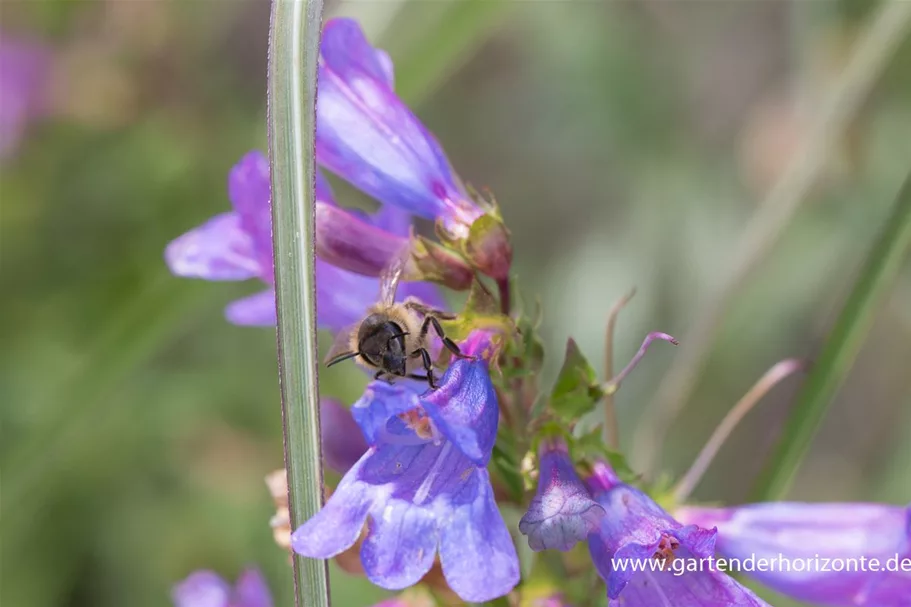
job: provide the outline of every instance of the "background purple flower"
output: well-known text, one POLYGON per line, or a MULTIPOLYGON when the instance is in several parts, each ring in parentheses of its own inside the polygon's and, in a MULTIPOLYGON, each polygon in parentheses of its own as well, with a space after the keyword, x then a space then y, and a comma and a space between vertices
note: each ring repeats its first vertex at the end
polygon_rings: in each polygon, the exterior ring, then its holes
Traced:
POLYGON ((316 142, 318 162, 376 199, 429 219, 442 219, 445 227, 454 234, 467 236, 467 227, 483 212, 464 194, 445 155, 435 139, 393 91, 392 65, 387 54, 370 46, 356 21, 338 18, 328 21, 324 27, 320 50, 319 83, 316 142))
POLYGON ((401 589, 417 583, 430 569, 438 552, 448 585, 465 601, 480 602, 504 595, 515 586, 519 578, 518 559, 508 531, 497 508, 485 466, 492 450, 498 417, 496 398, 483 360, 467 361, 483 371, 488 386, 479 386, 480 371, 451 365, 443 377, 438 392, 448 394, 444 411, 437 401, 418 396, 416 389, 403 381, 391 386, 382 382, 373 382, 355 412, 371 448, 345 476, 323 509, 293 533, 292 548, 300 554, 316 558, 331 558, 355 544, 366 521, 368 529, 361 551, 361 560, 370 581, 387 589, 401 589))
POLYGON ((322 398, 320 402, 320 414, 321 444, 323 457, 327 466, 343 475, 361 458, 368 446, 362 435, 359 427, 352 416, 350 411, 334 399, 322 398))
POLYGON ((0 31, 0 161, 12 156, 16 151, 30 121, 44 114, 47 108, 46 90, 51 64, 51 53, 45 46, 33 40, 19 39, 0 31))
MULTIPOLYGON (((172 272, 178 276, 199 278, 216 281, 257 278, 269 286, 266 290, 233 302, 226 307, 225 314, 230 322, 240 325, 267 326, 274 325, 276 321, 271 232, 270 181, 268 160, 261 152, 253 151, 243 157, 229 175, 228 192, 234 210, 217 216, 171 242, 166 248, 165 259, 172 272)), ((316 259, 317 301, 317 320, 321 328, 337 330, 361 319, 368 306, 377 300, 380 285, 377 279, 356 274, 333 266, 321 259, 316 259)), ((433 306, 441 307, 443 303, 437 289, 427 283, 403 283, 399 290, 399 300, 412 295, 433 306)), ((318 178, 317 183, 317 197, 334 206, 328 186, 318 178)), ((406 218, 397 217, 397 229, 401 230, 406 218)), ((391 226, 390 219, 381 211, 379 218, 391 226)))
POLYGON ((272 607, 273 603, 268 587, 262 575, 256 569, 248 569, 241 574, 233 587, 214 572, 205 570, 194 572, 173 588, 172 596, 174 607, 272 607))
POLYGON ((764 503, 728 508, 683 507, 677 511, 678 518, 696 525, 718 527, 717 549, 725 557, 741 559, 755 558, 770 561, 789 560, 791 570, 755 571, 748 574, 782 594, 820 605, 886 607, 911 607, 911 508, 863 503, 847 504, 764 503), (888 560, 907 559, 906 572, 872 571, 870 566, 860 567, 860 558, 878 560, 884 570, 888 560), (829 571, 816 571, 816 558, 829 559, 829 571), (852 560, 855 570, 833 571, 831 566, 847 567, 852 560), (800 561, 801 571, 794 571, 796 561, 800 561))

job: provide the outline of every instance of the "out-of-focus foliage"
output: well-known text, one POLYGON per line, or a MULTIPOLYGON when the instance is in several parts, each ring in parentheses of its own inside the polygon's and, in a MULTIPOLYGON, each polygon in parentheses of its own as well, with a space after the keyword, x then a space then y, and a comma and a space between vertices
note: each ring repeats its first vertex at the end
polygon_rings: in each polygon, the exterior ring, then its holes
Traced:
MULTIPOLYGON (((2 597, 4 605, 166 605, 169 586, 195 568, 210 566, 232 579, 248 562, 261 564, 281 606, 290 601, 290 571, 266 524, 273 509, 262 478, 282 462, 274 332, 230 326, 220 316, 225 303, 257 288, 253 285, 197 283, 168 276, 161 257, 166 242, 227 207, 226 172, 248 149, 265 146, 265 61, 268 2, 95 2, 4 2, 3 31, 43 38, 56 54, 51 90, 52 116, 29 129, 18 155, 0 168, 2 235, 0 394, 2 478, 2 597)), ((492 8, 483 3, 355 2, 329 6, 331 11, 360 17, 370 36, 394 55, 397 82, 468 182, 493 188, 513 236, 523 300, 542 299, 547 352, 558 353, 569 335, 600 369, 604 323, 610 304, 635 284, 639 293, 619 324, 616 356, 623 361, 649 329, 684 334, 722 273, 750 215, 784 167, 873 2, 677 3, 641 0, 623 3, 511 2, 492 8)), ((775 359, 813 354, 907 170, 911 149, 911 45, 905 43, 781 243, 737 299, 697 390, 665 449, 665 466, 679 474, 728 407, 775 359)), ((911 427, 911 272, 904 272, 800 472, 795 499, 909 501, 911 427)), ((785 387, 740 429, 696 497, 708 500, 743 501, 794 392, 785 387)), ((628 449, 637 414, 680 349, 657 349, 617 393, 624 449, 628 449)), ((333 573, 334 598, 341 605, 369 604, 381 595, 363 580, 333 573)), ((321 374, 328 391, 351 402, 363 381, 357 371, 335 368, 321 374)), ((544 373, 555 378, 561 361, 550 355, 544 373)))

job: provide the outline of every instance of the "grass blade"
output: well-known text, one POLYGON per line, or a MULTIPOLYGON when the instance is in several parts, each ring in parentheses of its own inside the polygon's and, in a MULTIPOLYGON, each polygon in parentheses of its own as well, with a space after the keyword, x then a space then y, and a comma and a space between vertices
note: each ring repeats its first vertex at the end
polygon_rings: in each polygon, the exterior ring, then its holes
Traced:
POLYGON ((873 247, 833 328, 797 397, 796 404, 787 420, 782 434, 757 484, 754 495, 757 500, 776 500, 784 498, 792 484, 801 461, 807 452, 833 398, 854 362, 878 310, 901 267, 911 244, 911 176, 908 176, 898 195, 893 211, 873 247))

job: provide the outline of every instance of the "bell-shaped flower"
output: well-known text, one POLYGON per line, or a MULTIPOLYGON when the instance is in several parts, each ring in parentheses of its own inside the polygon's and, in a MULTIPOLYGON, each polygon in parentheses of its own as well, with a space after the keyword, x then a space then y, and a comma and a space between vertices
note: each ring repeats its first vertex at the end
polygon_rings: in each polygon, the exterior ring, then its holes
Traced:
MULTIPOLYGON (((495 441, 498 419, 498 404, 485 359, 458 359, 449 366, 437 390, 422 393, 407 380, 395 383, 373 382, 352 411, 371 447, 347 473, 321 511, 294 532, 291 547, 300 555, 316 558, 331 558, 355 544, 366 522, 368 528, 359 554, 368 579, 381 587, 398 590, 416 584, 431 568, 438 553, 447 585, 466 602, 482 602, 507 594, 519 581, 518 558, 509 533, 496 505, 486 467, 495 441)), ((472 355, 483 350, 483 344, 463 344, 463 353, 472 355)))
POLYGON ((611 607, 654 607, 658 605, 673 605, 677 607, 763 607, 767 604, 724 573, 716 571, 711 563, 716 532, 693 525, 685 526, 673 518, 646 494, 631 486, 621 483, 611 467, 599 462, 586 482, 593 497, 605 510, 599 529, 589 536, 589 550, 599 575, 605 580, 611 607))
POLYGON ((437 141, 395 93, 393 89, 393 66, 387 54, 371 46, 356 21, 343 18, 328 20, 323 29, 319 56, 316 140, 317 162, 380 201, 398 206, 412 214, 441 221, 445 229, 455 236, 466 237, 470 225, 484 213, 466 194, 437 141))
POLYGON ((272 607, 273 603, 270 592, 262 575, 256 569, 248 569, 242 573, 233 587, 214 572, 205 570, 194 572, 172 589, 172 599, 175 607, 272 607))
POLYGON ((47 87, 51 65, 51 52, 38 42, 17 38, 11 35, 0 33, 0 161, 10 157, 14 154, 30 122, 47 111, 47 87))
POLYGON ((684 507, 675 512, 677 518, 686 523, 718 527, 716 548, 721 556, 741 561, 744 573, 785 595, 819 605, 878 607, 911 607, 911 508, 865 503, 822 504, 802 503, 762 503, 728 508, 684 507))
MULTIPOLYGON (((264 291, 229 304, 225 311, 227 319, 234 324, 264 326, 275 325, 276 319, 271 230, 270 180, 268 160, 261 152, 253 151, 244 156, 229 174, 228 189, 233 210, 216 216, 204 224, 175 239, 166 248, 165 259, 172 272, 178 276, 200 278, 213 281, 259 279, 269 287, 264 291)), ((378 298, 379 283, 376 278, 358 275, 334 266, 321 259, 316 259, 317 320, 320 327, 337 330, 359 320, 368 306, 378 298)), ((421 283, 404 283, 399 290, 400 299, 412 295, 431 305, 441 305, 440 296, 432 285, 421 283)), ((317 203, 335 207, 328 184, 317 176, 317 203)), ((362 246, 369 248, 372 244, 365 242, 362 246)))
POLYGON ((528 537, 529 548, 536 551, 551 549, 567 551, 597 529, 604 514, 604 508, 594 501, 576 472, 565 443, 561 439, 550 438, 543 440, 539 453, 539 472, 537 492, 533 498, 526 513, 519 522, 519 531, 528 537))

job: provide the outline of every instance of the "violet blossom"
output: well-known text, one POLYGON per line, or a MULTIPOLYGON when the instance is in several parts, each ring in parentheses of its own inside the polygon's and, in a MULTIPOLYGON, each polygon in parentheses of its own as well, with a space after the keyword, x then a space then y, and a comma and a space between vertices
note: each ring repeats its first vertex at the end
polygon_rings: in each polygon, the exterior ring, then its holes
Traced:
POLYGON ((195 571, 172 589, 172 599, 175 607, 273 607, 273 602, 269 589, 262 575, 256 569, 248 569, 241 574, 236 583, 232 586, 216 573, 206 570, 195 571))
POLYGON ((319 57, 316 144, 317 162, 378 200, 401 207, 410 213, 430 219, 441 219, 447 230, 456 233, 466 230, 483 212, 465 194, 439 144, 395 93, 392 62, 385 52, 369 45, 357 21, 337 17, 324 25, 319 57))
POLYGON ((477 357, 456 360, 448 367, 437 390, 425 391, 413 382, 402 381, 392 385, 379 381, 372 382, 352 411, 371 447, 347 473, 321 511, 294 532, 291 545, 296 553, 313 558, 332 558, 356 543, 366 521, 368 529, 359 554, 368 579, 383 588, 398 590, 415 584, 430 570, 438 553, 447 583, 464 601, 483 602, 507 594, 519 581, 518 558, 509 533, 497 507, 486 466, 493 450, 499 416, 497 401, 484 354, 490 343, 490 335, 476 330, 461 346, 464 354, 477 357))
POLYGON ((784 503, 762 503, 728 508, 682 507, 675 513, 680 521, 718 528, 716 548, 720 554, 730 559, 764 559, 770 566, 745 573, 787 596, 821 605, 877 607, 911 607, 911 508, 868 503, 838 504, 784 503))
POLYGON ((318 70, 318 91, 316 117, 316 156, 318 164, 342 177, 369 195, 386 204, 397 206, 412 214, 437 221, 449 238, 463 242, 463 252, 475 267, 499 280, 507 279, 512 256, 508 231, 496 214, 487 214, 470 196, 451 166, 444 152, 434 137, 395 93, 392 61, 385 52, 370 45, 356 21, 343 18, 328 20, 323 29, 318 70))
POLYGON ((47 90, 51 64, 51 53, 46 47, 35 41, 16 38, 4 33, 0 33, 0 161, 11 157, 17 149, 30 122, 46 113, 47 109, 47 90))
POLYGON ((600 576, 605 580, 611 607, 654 607, 658 605, 672 605, 676 607, 766 607, 766 603, 726 574, 713 570, 709 561, 713 555, 716 531, 693 525, 684 525, 673 518, 648 496, 634 487, 621 483, 612 469, 605 463, 598 463, 586 481, 593 497, 605 510, 599 529, 588 538, 590 554, 600 576), (676 559, 703 561, 704 566, 701 570, 693 571, 671 566, 676 559), (646 565, 634 571, 633 562, 646 565))
POLYGON ((604 508, 594 501, 582 481, 576 473, 565 443, 558 439, 545 439, 539 451, 539 474, 537 491, 526 513, 519 522, 519 531, 528 537, 529 548, 536 551, 547 549, 569 550, 577 543, 584 540, 597 529, 604 514, 604 508))
MULTIPOLYGON (((267 289, 229 304, 225 311, 228 321, 240 325, 267 326, 275 324, 276 319, 271 230, 270 183, 268 159, 259 151, 251 151, 230 172, 227 191, 234 210, 217 215, 204 224, 175 239, 166 248, 165 259, 174 275, 217 281, 232 281, 256 278, 267 285, 267 289)), ((367 307, 376 300, 379 292, 379 280, 341 269, 321 259, 316 259, 317 318, 320 328, 337 330, 359 320, 367 307)), ((442 300, 436 288, 424 283, 403 283, 399 291, 399 299, 412 295, 431 305, 442 306, 442 300)), ((352 213, 352 222, 372 221, 402 230, 407 228, 400 216, 393 221, 389 216, 399 211, 382 211, 363 220, 352 213)), ((328 185, 318 174, 316 185, 316 202, 336 206, 328 185)))

